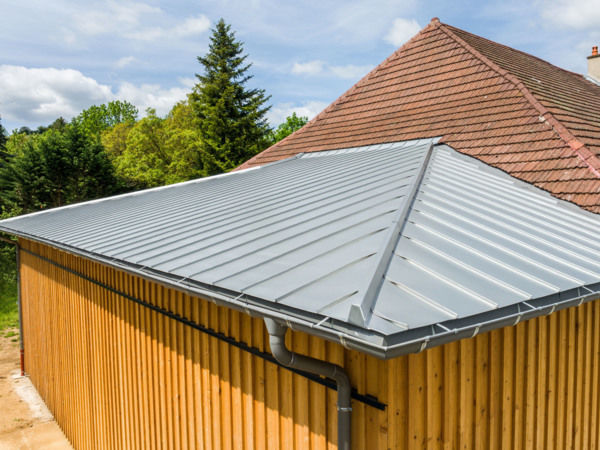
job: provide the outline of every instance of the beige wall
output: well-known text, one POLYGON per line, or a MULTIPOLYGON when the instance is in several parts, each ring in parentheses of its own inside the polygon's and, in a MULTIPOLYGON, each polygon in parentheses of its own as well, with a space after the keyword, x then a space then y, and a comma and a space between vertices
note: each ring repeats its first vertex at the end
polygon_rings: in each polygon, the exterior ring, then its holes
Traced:
MULTIPOLYGON (((139 305, 22 250, 21 267, 26 370, 75 448, 303 449, 331 449, 336 447, 336 392, 139 305)), ((302 333, 287 336, 294 350, 344 365, 359 393, 372 395, 388 405, 384 411, 353 401, 352 444, 355 449, 425 448, 596 448, 599 441, 598 412, 598 368, 600 347, 600 306, 595 302, 470 339, 389 361, 382 361, 302 333)), ((135 297, 146 300, 263 350, 269 350, 262 321, 39 244, 21 241, 23 247, 135 297)))

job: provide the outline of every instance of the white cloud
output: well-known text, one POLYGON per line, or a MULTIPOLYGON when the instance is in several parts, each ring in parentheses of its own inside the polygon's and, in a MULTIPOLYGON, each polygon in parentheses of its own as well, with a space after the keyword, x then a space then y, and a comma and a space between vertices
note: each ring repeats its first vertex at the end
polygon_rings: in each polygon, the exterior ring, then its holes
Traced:
POLYGON ((578 29, 585 28, 593 28, 598 29, 600 26, 600 5, 597 0, 557 0, 550 2, 536 2, 544 19, 556 25, 578 29))
POLYGON ((314 75, 318 74, 322 72, 324 67, 324 63, 318 60, 315 60, 302 63, 295 62, 291 70, 293 74, 304 75, 314 75))
POLYGON ((313 118, 325 108, 328 106, 328 103, 320 101, 307 101, 300 105, 289 102, 276 104, 270 110, 268 114, 268 122, 274 127, 284 122, 286 118, 295 112, 299 116, 304 116, 309 118, 309 120, 313 118))
POLYGON ((177 79, 181 85, 182 85, 186 87, 190 90, 195 86, 198 81, 196 78, 186 77, 178 77, 177 79))
POLYGON ((320 75, 329 76, 333 76, 337 78, 352 79, 356 80, 367 74, 372 67, 371 66, 351 65, 353 64, 339 66, 326 64, 322 61, 318 60, 315 60, 302 63, 297 62, 292 65, 291 74, 313 76, 320 75))
POLYGON ((380 37, 381 30, 385 29, 389 22, 389 18, 405 14, 412 9, 414 5, 420 3, 413 0, 374 0, 370 1, 358 0, 339 2, 333 9, 328 3, 325 8, 332 9, 333 23, 331 28, 337 38, 346 41, 362 42, 374 40, 380 37))
POLYGON ((172 27, 160 27, 162 26, 135 28, 124 35, 129 38, 144 41, 155 41, 161 39, 167 39, 170 37, 186 37, 201 34, 209 30, 211 24, 209 19, 205 15, 201 15, 194 17, 190 17, 179 23, 174 24, 172 27))
POLYGON ((351 65, 337 66, 330 66, 329 69, 332 74, 340 78, 350 79, 357 80, 361 78, 374 68, 368 65, 351 65))
POLYGON ((188 36, 192 35, 201 34, 209 30, 211 24, 209 19, 205 15, 201 15, 194 17, 190 17, 184 20, 184 22, 176 26, 173 31, 180 36, 188 36))
POLYGON ((190 90, 185 87, 175 87, 164 89, 160 85, 152 84, 144 84, 137 86, 130 83, 122 83, 119 88, 115 98, 128 101, 137 106, 139 110, 143 113, 147 108, 151 108, 155 109, 158 115, 162 116, 166 115, 173 106, 177 102, 185 99, 190 90))
POLYGON ((136 28, 151 16, 159 16, 163 15, 163 11, 159 8, 150 6, 143 3, 131 2, 125 2, 119 3, 114 1, 110 1, 105 4, 98 4, 95 8, 87 6, 84 11, 73 11, 74 27, 80 33, 84 35, 100 35, 104 34, 125 32, 136 28))
POLYGON ((137 86, 131 83, 122 83, 115 89, 108 85, 100 83, 76 70, 70 69, 42 68, 27 68, 22 66, 0 65, 0 108, 3 120, 22 124, 33 125, 46 124, 60 116, 69 119, 93 104, 101 104, 117 99, 129 101, 134 104, 143 112, 149 107, 155 108, 158 115, 165 115, 176 102, 184 99, 189 91, 187 82, 175 87, 164 88, 156 84, 144 84, 137 86))
POLYGON ((84 108, 95 103, 102 103, 111 98, 112 94, 110 87, 100 84, 94 79, 84 76, 81 72, 70 69, 40 68, 27 68, 20 66, 1 65, 0 70, 0 106, 4 119, 28 123, 43 123, 54 119, 59 116, 72 117, 84 108))
POLYGON ((201 34, 209 30, 211 24, 209 19, 204 15, 191 16, 181 20, 176 20, 165 13, 161 8, 137 2, 126 2, 118 3, 114 1, 110 1, 104 4, 98 4, 91 6, 86 5, 85 10, 72 10, 73 23, 72 27, 63 27, 63 37, 66 43, 73 45, 81 38, 88 36, 99 36, 103 35, 120 36, 133 40, 149 42, 161 39, 180 38, 201 34))
POLYGON ((386 41, 397 47, 399 47, 420 31, 421 27, 415 19, 396 18, 393 23, 391 28, 385 38, 386 41))
POLYGON ((137 58, 136 58, 132 56, 127 56, 121 58, 117 60, 115 64, 118 68, 122 68, 132 64, 133 63, 137 61, 137 58))

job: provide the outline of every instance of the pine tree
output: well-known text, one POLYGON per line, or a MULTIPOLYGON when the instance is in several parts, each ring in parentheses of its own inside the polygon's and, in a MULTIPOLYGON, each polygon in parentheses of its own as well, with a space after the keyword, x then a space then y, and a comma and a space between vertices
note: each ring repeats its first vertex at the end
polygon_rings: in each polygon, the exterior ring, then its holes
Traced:
POLYGON ((198 81, 190 97, 190 102, 198 119, 198 123, 202 145, 200 157, 202 161, 204 174, 210 175, 230 170, 236 167, 265 148, 268 144, 269 127, 265 115, 271 107, 266 105, 269 98, 262 89, 248 89, 245 85, 253 77, 247 73, 252 64, 246 64, 247 55, 243 55, 243 44, 235 39, 235 33, 231 31, 231 27, 221 19, 212 31, 208 53, 203 57, 197 57, 204 69, 204 75, 197 74, 198 81))

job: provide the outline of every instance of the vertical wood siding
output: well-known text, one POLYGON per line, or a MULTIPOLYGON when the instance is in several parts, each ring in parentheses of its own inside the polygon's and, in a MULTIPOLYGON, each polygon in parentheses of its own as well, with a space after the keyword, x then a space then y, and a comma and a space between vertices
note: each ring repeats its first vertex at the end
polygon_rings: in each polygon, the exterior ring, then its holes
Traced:
POLYGON ((538 318, 419 353, 388 361, 389 393, 388 397, 390 449, 597 449, 600 438, 598 423, 599 396, 600 302, 596 301, 538 318))
MULTIPOLYGON (((337 441, 336 392, 140 305, 22 251, 21 270, 26 371, 75 448, 156 449, 335 449, 337 441)), ((270 350, 263 321, 81 258, 33 242, 21 241, 23 247, 132 296, 143 299, 264 351, 270 350)), ((288 333, 288 344, 296 351, 339 363, 349 369, 352 382, 359 392, 382 398, 386 396, 387 374, 385 362, 360 353, 345 350, 339 345, 300 333, 288 333)), ((353 438, 362 448, 385 449, 387 445, 386 430, 387 413, 358 402, 355 406, 353 438)))
MULTIPOLYGON (((21 273, 26 370, 75 448, 156 449, 336 449, 336 393, 332 390, 131 301, 26 252, 21 252, 21 273)), ((303 333, 288 333, 288 344, 296 351, 343 365, 359 393, 372 395, 388 405, 384 412, 354 400, 353 404, 352 437, 354 449, 457 449, 461 448, 520 449, 558 448, 597 449, 600 442, 599 411, 600 302, 594 302, 416 354, 383 361, 303 333)), ((262 350, 269 351, 263 321, 43 245, 22 240, 23 247, 132 296, 143 299, 262 350)))

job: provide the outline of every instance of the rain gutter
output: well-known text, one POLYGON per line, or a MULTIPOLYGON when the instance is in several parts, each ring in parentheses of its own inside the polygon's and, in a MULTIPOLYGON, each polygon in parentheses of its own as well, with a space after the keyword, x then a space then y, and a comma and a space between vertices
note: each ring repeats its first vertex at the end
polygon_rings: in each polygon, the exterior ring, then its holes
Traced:
POLYGON ((243 293, 228 291, 215 286, 203 284, 166 273, 152 270, 84 251, 51 241, 1 227, 0 230, 89 259, 194 296, 200 296, 221 306, 229 307, 255 317, 273 319, 289 328, 339 343, 346 348, 366 353, 382 359, 388 359, 411 353, 416 353, 432 347, 475 336, 480 333, 507 326, 512 326, 520 322, 600 298, 600 283, 584 286, 537 299, 526 301, 467 317, 461 318, 387 335, 360 327, 347 322, 281 305, 243 293))

